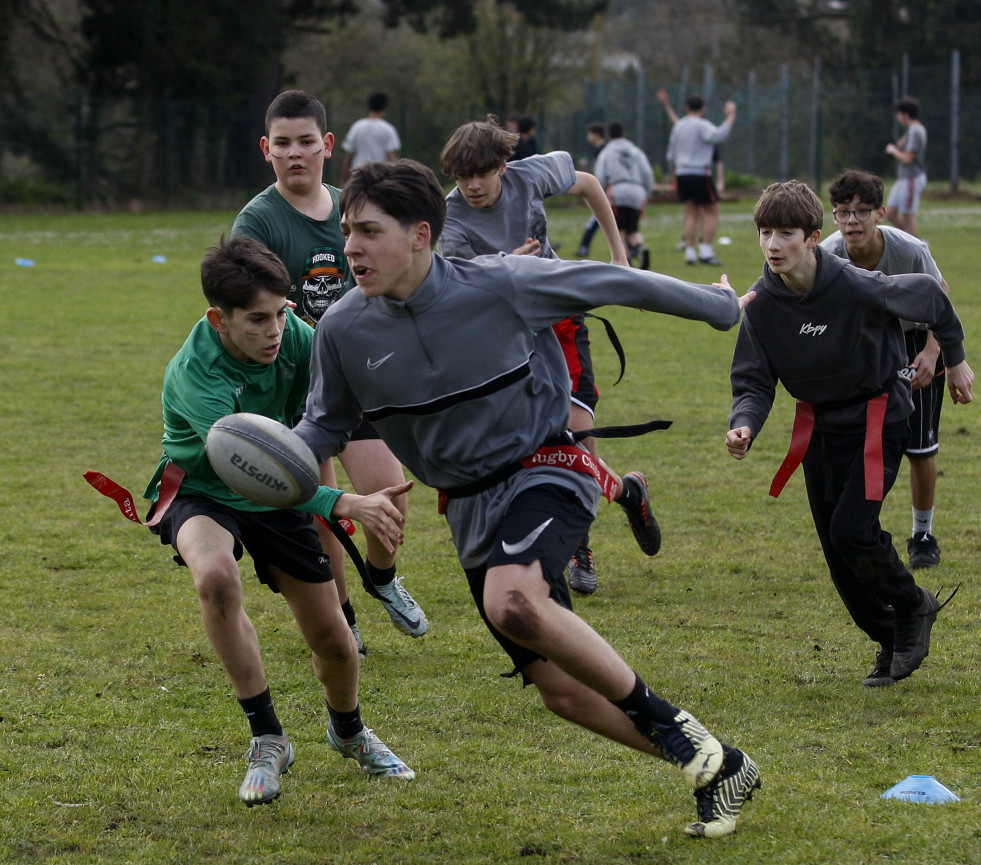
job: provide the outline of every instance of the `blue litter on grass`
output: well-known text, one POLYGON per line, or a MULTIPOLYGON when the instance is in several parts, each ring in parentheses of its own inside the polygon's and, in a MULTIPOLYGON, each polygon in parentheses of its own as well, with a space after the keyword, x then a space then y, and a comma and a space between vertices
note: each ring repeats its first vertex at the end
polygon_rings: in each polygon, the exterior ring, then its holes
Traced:
POLYGON ((167 259, 164 255, 156 255, 151 258, 153 263, 159 263, 161 264, 166 263, 167 259))
POLYGON ((15 264, 22 267, 32 267, 35 265, 35 261, 33 259, 21 258, 15 258, 15 264))
POLYGON ((880 798, 902 799, 906 801, 936 804, 961 801, 959 797, 932 776, 926 775, 911 775, 882 794, 880 798))

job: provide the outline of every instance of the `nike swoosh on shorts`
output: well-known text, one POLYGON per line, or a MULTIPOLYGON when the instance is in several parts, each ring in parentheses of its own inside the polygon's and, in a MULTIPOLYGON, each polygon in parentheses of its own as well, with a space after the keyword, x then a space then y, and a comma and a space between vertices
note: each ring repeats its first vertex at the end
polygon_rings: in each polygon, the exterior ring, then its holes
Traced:
POLYGON ((514 544, 510 544, 502 539, 502 548, 506 555, 517 555, 529 549, 555 518, 549 518, 526 536, 526 537, 514 544))

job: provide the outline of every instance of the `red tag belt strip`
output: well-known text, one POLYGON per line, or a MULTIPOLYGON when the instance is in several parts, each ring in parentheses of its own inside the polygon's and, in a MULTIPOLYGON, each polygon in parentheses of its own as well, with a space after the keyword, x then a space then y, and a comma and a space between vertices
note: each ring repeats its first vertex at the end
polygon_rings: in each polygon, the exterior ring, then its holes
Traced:
POLYGON ((146 522, 141 521, 137 513, 134 497, 130 492, 100 472, 90 471, 83 475, 86 481, 102 494, 114 500, 125 517, 134 522, 149 527, 157 525, 175 498, 186 472, 171 461, 165 468, 161 478, 160 491, 152 518, 146 522))
MULTIPOLYGON (((864 448, 864 464, 866 499, 870 501, 882 501, 884 496, 884 475, 882 434, 889 393, 884 393, 868 401, 866 413, 866 434, 864 448)), ((814 412, 812 404, 798 400, 790 447, 771 484, 769 495, 778 497, 789 479, 802 461, 807 451, 814 428, 814 412)))

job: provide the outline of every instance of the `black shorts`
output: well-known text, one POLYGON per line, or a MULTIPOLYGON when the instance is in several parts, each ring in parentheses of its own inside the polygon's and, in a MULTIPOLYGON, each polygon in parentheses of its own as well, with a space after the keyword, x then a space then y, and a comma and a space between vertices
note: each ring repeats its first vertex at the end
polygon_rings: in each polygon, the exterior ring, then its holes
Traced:
POLYGON ((553 329, 558 337, 569 371, 571 382, 571 400, 593 414, 599 398, 598 390, 596 386, 592 363, 588 329, 583 315, 576 315, 553 325, 553 329))
POLYGON ((639 228, 642 211, 636 208, 619 205, 613 205, 613 210, 617 227, 621 231, 630 234, 637 232, 639 228))
POLYGON ((478 610, 489 630, 514 663, 513 676, 543 656, 510 640, 491 625, 486 616, 483 599, 486 576, 488 568, 514 563, 525 565, 540 561, 544 577, 550 588, 550 596, 560 605, 571 610, 572 602, 564 570, 594 518, 571 491, 550 484, 531 488, 517 496, 498 528, 491 554, 483 566, 466 570, 467 579, 478 610), (530 536, 546 522, 546 527, 527 548, 520 544, 521 549, 508 551, 507 543, 530 536))
POLYGON ((245 548, 253 558, 257 578, 275 592, 280 591, 269 568, 274 567, 300 581, 310 583, 325 583, 333 579, 328 557, 323 549, 311 516, 304 512, 288 509, 254 512, 235 509, 203 496, 177 496, 167 510, 159 524, 151 530, 160 536, 161 543, 172 545, 178 554, 173 558, 179 565, 186 566, 176 545, 176 538, 181 527, 191 516, 206 516, 230 532, 234 539, 233 555, 238 562, 245 548))
MULTIPOLYGON (((937 364, 942 373, 935 376, 929 385, 924 388, 911 391, 914 410, 909 420, 910 426, 910 437, 906 450, 907 457, 911 459, 933 457, 939 452, 939 425, 942 406, 946 385, 946 377, 943 371, 942 355, 937 364)), ((928 331, 915 329, 905 333, 908 359, 913 360, 925 346, 928 331)), ((903 371, 911 377, 912 371, 903 371)))
POLYGON ((677 183, 678 198, 682 202, 690 201, 697 205, 710 205, 718 202, 718 194, 713 180, 710 175, 680 175, 676 177, 677 183))

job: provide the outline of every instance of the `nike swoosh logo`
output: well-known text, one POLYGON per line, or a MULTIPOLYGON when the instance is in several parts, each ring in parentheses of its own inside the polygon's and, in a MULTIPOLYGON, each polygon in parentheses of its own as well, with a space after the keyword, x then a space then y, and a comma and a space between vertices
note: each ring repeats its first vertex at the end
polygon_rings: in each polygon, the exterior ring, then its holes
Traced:
POLYGON ((375 361, 373 361, 370 359, 367 360, 367 368, 370 372, 378 368, 394 355, 394 351, 375 361))
POLYGON ((529 549, 555 518, 549 518, 531 532, 519 542, 512 544, 502 541, 502 548, 506 555, 517 555, 529 549))

